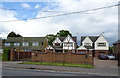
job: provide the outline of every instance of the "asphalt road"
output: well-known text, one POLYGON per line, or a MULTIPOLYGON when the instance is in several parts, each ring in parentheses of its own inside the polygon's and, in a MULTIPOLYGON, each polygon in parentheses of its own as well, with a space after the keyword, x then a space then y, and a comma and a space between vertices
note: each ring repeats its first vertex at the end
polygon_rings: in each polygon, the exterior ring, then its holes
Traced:
POLYGON ((25 69, 20 69, 6 68, 2 68, 2 76, 96 76, 96 75, 82 74, 81 74, 77 72, 71 72, 59 71, 55 71, 43 70, 39 70, 25 69))

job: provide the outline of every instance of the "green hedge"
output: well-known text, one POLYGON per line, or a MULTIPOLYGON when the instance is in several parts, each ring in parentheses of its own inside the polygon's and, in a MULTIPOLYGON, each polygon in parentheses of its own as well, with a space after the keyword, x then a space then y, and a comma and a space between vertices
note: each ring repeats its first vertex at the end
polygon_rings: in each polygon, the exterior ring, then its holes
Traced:
POLYGON ((2 59, 4 61, 9 61, 10 59, 9 55, 10 57, 10 49, 5 49, 3 50, 2 59))

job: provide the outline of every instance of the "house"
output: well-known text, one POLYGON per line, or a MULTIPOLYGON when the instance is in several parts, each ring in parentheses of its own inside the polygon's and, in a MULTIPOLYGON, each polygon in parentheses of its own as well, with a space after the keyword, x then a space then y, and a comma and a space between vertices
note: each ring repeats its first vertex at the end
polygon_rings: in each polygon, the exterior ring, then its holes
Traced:
POLYGON ((52 45, 49 45, 45 48, 46 52, 51 49, 52 50, 55 52, 60 53, 58 52, 62 53, 69 52, 69 51, 71 52, 75 52, 77 43, 77 41, 76 37, 73 37, 69 35, 66 37, 56 37, 56 38, 52 43, 52 45))
POLYGON ((101 36, 82 36, 81 39, 81 44, 80 48, 81 46, 84 47, 81 49, 79 48, 78 47, 79 51, 83 51, 82 50, 83 48, 85 49, 89 50, 93 50, 93 55, 94 57, 98 57, 99 54, 108 54, 109 48, 109 43, 106 38, 105 38, 103 34, 99 35, 101 36))
POLYGON ((114 43, 113 44, 114 53, 118 61, 118 65, 120 66, 120 61, 119 63, 120 59, 120 40, 119 40, 114 43))
POLYGON ((43 52, 45 47, 49 44, 48 43, 46 37, 8 37, 7 39, 3 44, 3 49, 8 48, 13 49, 17 49, 25 51, 42 51, 43 52))

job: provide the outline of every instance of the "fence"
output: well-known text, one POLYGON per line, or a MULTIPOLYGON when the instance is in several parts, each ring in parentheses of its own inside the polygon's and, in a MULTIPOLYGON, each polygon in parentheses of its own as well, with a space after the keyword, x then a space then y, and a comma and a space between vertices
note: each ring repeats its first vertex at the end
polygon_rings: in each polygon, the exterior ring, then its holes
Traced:
POLYGON ((80 54, 76 53, 69 52, 65 53, 54 53, 51 51, 50 51, 46 53, 35 53, 37 52, 32 53, 32 59, 31 60, 35 62, 56 62, 67 63, 82 64, 89 64, 93 65, 93 61, 92 52, 90 52, 86 54, 82 54, 78 53, 80 54))

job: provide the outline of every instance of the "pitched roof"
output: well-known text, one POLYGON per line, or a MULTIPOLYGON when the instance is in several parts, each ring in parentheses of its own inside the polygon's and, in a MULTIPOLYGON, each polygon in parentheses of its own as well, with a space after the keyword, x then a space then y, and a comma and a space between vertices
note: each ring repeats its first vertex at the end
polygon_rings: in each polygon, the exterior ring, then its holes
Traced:
MULTIPOLYGON (((62 42, 63 42, 66 37, 59 37, 62 42)), ((73 42, 77 42, 77 37, 72 37, 72 39, 75 41, 73 42)))
MULTIPOLYGON (((88 37, 93 41, 91 42, 95 42, 100 36, 88 36, 88 37)), ((87 37, 87 36, 83 36, 81 36, 81 42, 87 37)))
POLYGON ((8 37, 6 41, 4 42, 42 42, 47 38, 45 37, 8 37))
POLYGON ((113 44, 113 45, 116 44, 120 43, 120 40, 119 40, 114 43, 113 44))

